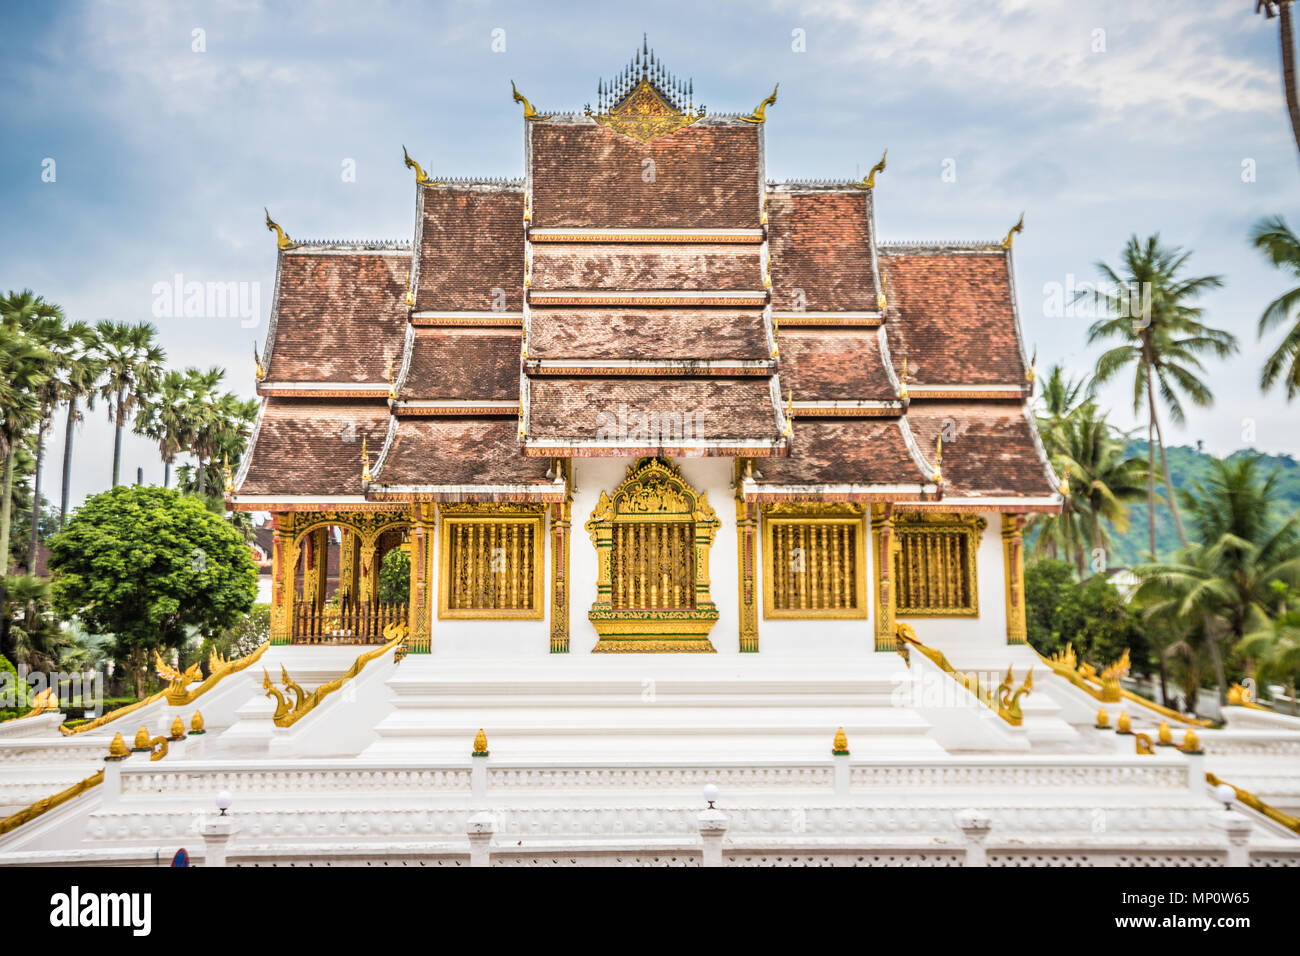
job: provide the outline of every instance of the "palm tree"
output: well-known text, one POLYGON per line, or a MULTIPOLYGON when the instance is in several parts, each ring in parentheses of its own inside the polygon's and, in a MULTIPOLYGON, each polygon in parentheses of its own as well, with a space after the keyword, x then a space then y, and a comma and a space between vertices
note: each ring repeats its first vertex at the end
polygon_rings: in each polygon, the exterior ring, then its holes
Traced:
POLYGON ((161 375, 165 353, 154 341, 156 330, 151 324, 143 322, 133 325, 105 320, 96 325, 101 360, 104 366, 104 378, 100 386, 100 394, 110 403, 108 409, 110 420, 116 425, 111 484, 115 487, 119 484, 123 428, 138 402, 152 391, 161 375))
POLYGON ((1263 13, 1270 19, 1280 15, 1279 35, 1280 35, 1284 93, 1291 126, 1298 150, 1300 150, 1300 94, 1297 89, 1294 43, 1290 9, 1292 0, 1256 0, 1255 14, 1263 13))
POLYGON ((1194 481, 1183 494, 1196 539, 1195 545, 1182 550, 1173 563, 1148 565, 1137 570, 1141 581, 1134 598, 1145 607, 1168 610, 1188 624, 1200 626, 1214 663, 1221 701, 1227 698, 1221 641, 1229 640, 1231 646, 1239 646, 1246 635, 1264 629, 1279 606, 1278 590, 1300 585, 1300 514, 1279 520, 1275 512, 1277 473, 1260 478, 1257 456, 1242 456, 1227 460, 1214 460, 1206 482, 1194 481))
POLYGON ((74 353, 64 356, 64 365, 60 373, 63 384, 63 398, 68 404, 63 457, 59 528, 63 529, 69 508, 73 439, 76 424, 85 418, 79 404, 85 399, 87 410, 93 410, 103 366, 98 354, 99 343, 95 327, 79 322, 72 327, 78 338, 78 347, 74 353))
POLYGON ((188 369, 186 375, 188 396, 184 408, 184 414, 189 426, 190 449, 196 457, 197 493, 202 496, 206 493, 206 462, 219 452, 219 439, 222 432, 222 424, 220 420, 218 389, 224 377, 224 369, 213 366, 205 372, 197 369, 188 369))
POLYGON ((61 396, 60 384, 57 372, 63 363, 63 355, 71 350, 75 339, 73 334, 64 324, 63 311, 27 289, 19 293, 10 292, 0 300, 0 320, 49 352, 51 360, 45 376, 33 395, 37 406, 35 461, 32 520, 27 559, 27 569, 34 569, 38 538, 45 431, 61 396))
POLYGON ((1086 381, 1082 379, 1076 380, 1067 378, 1065 371, 1061 365, 1057 364, 1050 368, 1041 393, 1042 416, 1052 421, 1058 421, 1070 415, 1080 403, 1085 393, 1086 381))
POLYGON ((164 487, 169 487, 171 470, 177 456, 189 446, 193 432, 192 424, 185 414, 185 408, 189 397, 188 376, 198 372, 190 368, 183 374, 176 371, 168 371, 159 382, 157 392, 141 403, 137 414, 135 431, 157 442, 164 467, 164 487))
MULTIPOLYGON (((1266 392, 1282 375, 1286 384, 1288 402, 1300 392, 1300 284, 1281 294, 1267 306, 1258 323, 1258 333, 1261 338, 1267 331, 1285 322, 1293 322, 1282 342, 1266 361, 1261 373, 1260 386, 1266 392)), ((1300 239, 1288 226, 1281 216, 1260 220, 1253 229, 1251 236, 1252 244, 1263 253, 1272 265, 1300 280, 1300 239)))
POLYGON ((1129 528, 1129 512, 1126 504, 1143 498, 1148 466, 1141 458, 1124 455, 1125 446, 1092 401, 1087 401, 1063 422, 1062 434, 1064 439, 1059 467, 1068 477, 1074 506, 1082 510, 1092 548, 1109 550, 1111 543, 1106 524, 1123 535, 1129 528))
POLYGON ((1197 375, 1205 370, 1198 357, 1209 352, 1222 359, 1237 352, 1237 339, 1229 333, 1201 323, 1202 309, 1191 304, 1202 292, 1223 286, 1220 276, 1178 277, 1191 252, 1160 246, 1158 233, 1141 242, 1132 235, 1122 254, 1124 277, 1102 261, 1097 267, 1113 289, 1096 293, 1108 315, 1089 328, 1089 343, 1116 338, 1124 343, 1107 350, 1099 359, 1094 384, 1101 385, 1132 365, 1134 372, 1134 412, 1140 412, 1144 399, 1147 406, 1149 544, 1152 560, 1156 560, 1155 501, 1155 451, 1158 446, 1166 495, 1180 540, 1185 548, 1188 540, 1175 499, 1158 415, 1157 391, 1175 424, 1186 419, 1180 391, 1194 404, 1205 408, 1213 403, 1213 394, 1197 375), (1142 316, 1131 314, 1130 290, 1141 291, 1142 316))
POLYGON ((1287 688, 1292 716, 1297 714, 1297 679, 1300 675, 1300 614, 1295 601, 1300 595, 1279 582, 1272 585, 1282 600, 1277 616, 1266 626, 1258 628, 1247 634, 1236 648, 1239 652, 1256 660, 1260 666, 1258 672, 1261 682, 1273 679, 1281 680, 1287 688))

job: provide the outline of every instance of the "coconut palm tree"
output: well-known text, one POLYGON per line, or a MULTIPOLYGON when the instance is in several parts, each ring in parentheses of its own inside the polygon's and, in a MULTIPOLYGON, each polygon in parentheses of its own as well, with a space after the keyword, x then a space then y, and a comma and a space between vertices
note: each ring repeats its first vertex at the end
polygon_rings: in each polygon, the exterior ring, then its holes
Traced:
POLYGON ((155 342, 156 329, 150 324, 142 322, 134 325, 104 320, 98 323, 96 329, 100 357, 105 368, 99 392, 108 402, 109 419, 115 424, 115 438, 112 471, 112 484, 115 488, 119 483, 123 429, 139 401, 154 389, 161 375, 165 353, 155 342))
POLYGON ((1107 525, 1122 534, 1129 529, 1129 514, 1127 503, 1139 500, 1144 496, 1148 465, 1141 458, 1124 455, 1125 445, 1092 401, 1087 401, 1062 422, 1063 443, 1058 468, 1068 476, 1074 506, 1081 510, 1092 550, 1110 550, 1111 541, 1107 525))
POLYGON ((1246 635, 1266 628, 1279 606, 1278 590, 1300 586, 1300 514, 1279 519, 1275 511, 1277 473, 1260 478, 1257 457, 1243 456, 1227 460, 1214 460, 1208 480, 1193 482, 1183 494, 1196 541, 1171 563, 1147 565, 1135 570, 1141 580, 1134 600, 1149 610, 1171 613, 1191 629, 1200 629, 1215 667, 1221 702, 1227 698, 1222 641, 1238 647, 1246 635))
POLYGON ((1070 415, 1086 396, 1086 380, 1068 378, 1062 366, 1057 364, 1051 367, 1044 382, 1040 398, 1043 418, 1051 420, 1060 420, 1070 415))
POLYGON ((189 426, 190 449, 197 459, 196 474, 198 495, 206 494, 206 465, 219 451, 219 440, 222 430, 219 407, 220 397, 218 390, 225 374, 224 369, 214 366, 205 371, 187 369, 186 380, 188 395, 184 408, 184 414, 189 426))
MULTIPOLYGON (((1260 379, 1261 388, 1267 392, 1281 376, 1285 383, 1288 401, 1300 394, 1300 285, 1296 285, 1271 301, 1258 321, 1258 333, 1261 338, 1268 331, 1283 323, 1291 323, 1282 341, 1265 362, 1260 379)), ((1271 264, 1296 280, 1300 280, 1300 238, 1289 227, 1281 216, 1260 220, 1251 231, 1252 244, 1264 254, 1271 264)))
POLYGON ((79 322, 72 326, 78 337, 78 346, 75 352, 63 356, 64 363, 60 373, 63 385, 63 398, 68 407, 65 430, 60 505, 59 528, 63 529, 69 508, 73 441, 75 426, 85 418, 80 406, 84 399, 87 410, 93 410, 103 366, 98 354, 99 342, 95 327, 79 322))
POLYGON ((1280 17, 1279 32, 1280 38, 1284 94, 1291 126, 1298 150, 1300 150, 1300 93, 1297 89, 1297 82, 1293 31, 1291 19, 1291 0, 1256 0, 1255 14, 1263 13, 1268 19, 1280 17))
POLYGON ((1166 497, 1183 547, 1189 542, 1174 497, 1160 424, 1157 393, 1175 424, 1185 421, 1183 395, 1195 405, 1209 407, 1214 395, 1198 376, 1205 371, 1199 357, 1208 353, 1224 359, 1238 351, 1237 339, 1229 333, 1201 323, 1202 309, 1191 303, 1205 291, 1223 286, 1220 276, 1180 277, 1191 252, 1160 246, 1158 233, 1141 242, 1135 234, 1129 239, 1122 254, 1122 274, 1101 261, 1097 267, 1112 288, 1096 294, 1107 315, 1089 327, 1089 343, 1118 338, 1122 343, 1109 349, 1098 359, 1095 385, 1101 385, 1131 367, 1133 371, 1134 412, 1140 412, 1145 401, 1147 408, 1149 546, 1153 561, 1156 557, 1155 504, 1156 448, 1159 452, 1166 497), (1142 314, 1132 315, 1133 292, 1138 294, 1142 314))
POLYGON ((186 403, 189 397, 188 376, 198 370, 190 369, 183 373, 169 370, 160 381, 156 392, 141 403, 137 412, 135 431, 157 442, 164 467, 164 487, 169 487, 172 467, 178 455, 188 449, 193 433, 193 426, 185 414, 186 403))
POLYGON ((1257 628, 1245 636, 1236 649, 1259 663, 1258 675, 1261 681, 1278 680, 1286 686, 1290 700, 1290 711, 1293 716, 1297 714, 1297 681, 1300 676, 1300 604, 1296 604, 1300 593, 1290 591, 1278 582, 1273 587, 1284 600, 1275 618, 1266 626, 1257 628))

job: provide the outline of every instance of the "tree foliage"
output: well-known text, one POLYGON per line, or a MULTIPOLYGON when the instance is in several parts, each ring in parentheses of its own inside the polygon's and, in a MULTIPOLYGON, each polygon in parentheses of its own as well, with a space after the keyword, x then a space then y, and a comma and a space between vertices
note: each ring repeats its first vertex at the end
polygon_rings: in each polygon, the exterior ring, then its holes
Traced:
POLYGON ((50 561, 55 609, 65 616, 76 615, 90 630, 113 634, 115 656, 136 670, 137 690, 141 690, 152 650, 180 647, 189 627, 208 637, 233 624, 251 608, 256 594, 256 567, 241 534, 194 498, 156 487, 117 487, 88 499, 51 543, 50 561))

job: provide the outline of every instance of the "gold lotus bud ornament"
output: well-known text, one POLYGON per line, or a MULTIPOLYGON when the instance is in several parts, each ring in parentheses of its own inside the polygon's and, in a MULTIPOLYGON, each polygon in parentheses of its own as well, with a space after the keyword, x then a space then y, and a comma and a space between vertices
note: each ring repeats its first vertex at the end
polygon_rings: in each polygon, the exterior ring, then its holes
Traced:
POLYGON ((487 757, 489 754, 487 740, 484 730, 480 727, 474 739, 472 757, 487 757))
POLYGON ((1124 734, 1128 734, 1132 732, 1131 727, 1131 720, 1126 711, 1121 711, 1118 717, 1116 729, 1117 733, 1124 734))
POLYGON ((1138 755, 1151 755, 1155 753, 1149 736, 1143 733, 1139 733, 1135 735, 1135 753, 1138 755))
POLYGON ((132 751, 146 751, 152 749, 150 735, 146 727, 142 725, 135 734, 132 751))
POLYGON ((169 735, 170 739, 175 740, 179 740, 185 737, 185 731, 184 724, 179 715, 173 721, 170 728, 169 735))
POLYGON ((112 760, 119 760, 127 758, 130 752, 127 747, 121 733, 116 733, 110 744, 108 758, 112 760))
POLYGON ((1190 754, 1199 754, 1203 752, 1199 743, 1199 737, 1194 729, 1189 728, 1185 733, 1182 746, 1179 748, 1182 752, 1190 754))
POLYGON ((1158 726, 1157 737, 1157 743, 1161 746, 1173 746, 1171 730, 1167 721, 1161 721, 1158 726))
POLYGON ((833 746, 832 753, 837 756, 842 755, 847 756, 849 753, 847 738, 842 725, 837 731, 833 739, 833 746))
POLYGON ((197 734, 202 734, 205 732, 204 727, 204 721, 201 712, 196 710, 193 715, 190 724, 190 732, 192 735, 197 734))
POLYGON ((1106 730, 1110 730, 1110 720, 1108 712, 1105 708, 1100 708, 1097 714, 1096 729, 1106 730))

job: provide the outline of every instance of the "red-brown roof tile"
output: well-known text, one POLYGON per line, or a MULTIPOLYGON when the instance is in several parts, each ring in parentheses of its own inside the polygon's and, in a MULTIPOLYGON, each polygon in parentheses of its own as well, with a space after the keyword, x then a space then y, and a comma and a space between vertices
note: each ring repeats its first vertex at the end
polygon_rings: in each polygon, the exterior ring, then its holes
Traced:
POLYGON ((871 266, 871 242, 866 190, 849 192, 824 192, 796 193, 773 191, 768 193, 769 235, 773 306, 777 311, 874 311, 877 307, 877 289, 871 266))
POLYGON ((762 280, 759 247, 730 244, 670 244, 538 243, 533 245, 533 269, 532 288, 537 291, 582 289, 590 290, 761 290, 762 280))
POLYGON ((974 496, 1049 496, 1057 491, 1048 480, 1043 460, 1035 443, 1033 428, 1021 404, 1013 402, 926 402, 913 404, 906 416, 918 443, 930 461, 935 457, 936 439, 943 433, 942 472, 945 483, 945 499, 974 496))
POLYGON ((400 418, 393 442, 381 465, 373 474, 374 482, 383 486, 499 484, 550 484, 546 472, 550 464, 546 458, 530 458, 523 455, 517 439, 517 418, 400 418))
POLYGON ((524 259, 523 194, 519 188, 431 186, 422 188, 423 215, 420 239, 416 309, 439 311, 518 311, 522 306, 524 259))
POLYGON ((766 360, 769 356, 761 309, 743 310, 731 309, 611 308, 607 307, 539 308, 530 309, 529 358, 615 360, 623 359, 706 360, 766 360))
POLYGON ((534 228, 759 228, 760 209, 759 129, 749 124, 713 124, 705 120, 645 143, 588 121, 530 123, 534 228))
POLYGON ((521 335, 519 331, 495 329, 421 329, 414 334, 410 366, 398 394, 399 400, 452 400, 517 401, 519 394, 521 335))
POLYGON ((384 401, 356 402, 270 398, 263 411, 247 472, 236 494, 242 495, 361 495, 362 443, 364 437, 372 464, 382 446, 389 423, 389 409, 384 401))
POLYGON ((909 450, 898 419, 801 419, 796 416, 790 456, 756 463, 756 482, 768 485, 839 485, 848 484, 921 485, 928 481, 909 450))
POLYGON ((796 401, 897 401, 898 395, 886 372, 877 329, 783 329, 778 334, 780 357, 779 370, 782 388, 792 390, 796 401))
POLYGON ((281 254, 279 289, 266 382, 383 383, 388 361, 400 360, 406 323, 405 293, 410 253, 342 252, 304 252, 295 250, 281 254))
POLYGON ((925 252, 882 249, 882 271, 887 277, 887 325, 895 367, 901 368, 903 358, 908 359, 909 381, 923 385, 1023 385, 1025 371, 1018 340, 1007 252, 997 249, 974 252, 925 252))

